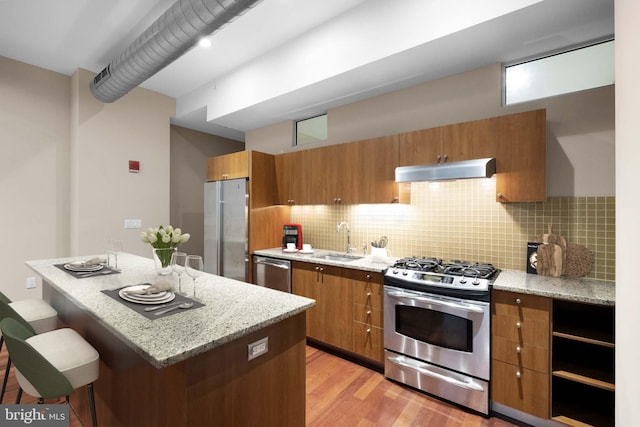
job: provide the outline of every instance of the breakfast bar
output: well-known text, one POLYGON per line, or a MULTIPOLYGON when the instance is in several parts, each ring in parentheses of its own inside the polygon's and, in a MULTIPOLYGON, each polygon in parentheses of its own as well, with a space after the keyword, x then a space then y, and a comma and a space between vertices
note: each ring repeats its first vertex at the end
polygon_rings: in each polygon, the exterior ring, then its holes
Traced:
MULTIPOLYGON (((92 256, 31 261, 26 263, 43 280, 43 298, 57 310, 61 326, 74 328, 100 353, 100 375, 95 385, 98 424, 104 426, 198 426, 205 425, 228 426, 301 426, 305 420, 305 311, 315 304, 313 300, 205 273, 196 281, 196 305, 187 309, 178 309, 157 318, 146 317, 107 293, 126 287, 159 281, 152 259, 129 254, 120 254, 118 258, 119 272, 115 274, 95 274, 80 279, 56 266, 92 256), (266 343, 255 350, 254 343, 266 343)), ((71 405, 83 422, 88 425, 89 409, 85 390, 77 390, 71 397, 71 405)), ((182 276, 182 296, 193 298, 192 278, 182 276)))

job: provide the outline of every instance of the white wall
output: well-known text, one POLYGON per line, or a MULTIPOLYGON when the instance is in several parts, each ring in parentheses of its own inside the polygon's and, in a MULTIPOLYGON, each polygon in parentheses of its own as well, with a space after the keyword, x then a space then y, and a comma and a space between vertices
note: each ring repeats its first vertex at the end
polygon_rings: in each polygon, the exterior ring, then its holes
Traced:
POLYGON ((140 229, 124 229, 124 219, 142 219, 143 229, 169 224, 170 208, 170 117, 175 114, 175 99, 141 88, 136 88, 115 103, 105 104, 95 99, 89 91, 89 83, 95 74, 85 70, 79 70, 72 76, 72 113, 71 128, 72 132, 71 155, 71 240, 70 255, 81 255, 105 253, 108 238, 123 240, 124 251, 150 257, 152 248, 139 240, 140 229), (129 173, 128 160, 140 161, 140 173, 129 173))
POLYGON ((24 266, 25 260, 66 255, 68 251, 69 241, 69 213, 68 209, 69 161, 70 80, 67 76, 0 57, 0 226, 2 230, 2 244, 0 248, 0 267, 3 276, 0 285, 0 290, 13 300, 40 296, 40 286, 32 291, 25 288, 25 278, 34 274, 24 266))
POLYGON ((640 299, 640 288, 637 277, 640 234, 640 224, 638 220, 640 209, 640 192, 637 187, 640 180, 640 142, 638 124, 640 109, 640 85, 637 80, 640 75, 640 58, 637 54, 640 50, 640 28, 637 23, 637 19, 640 15, 640 3, 636 0, 615 0, 616 43, 616 170, 617 182, 616 195, 617 205, 616 230, 617 238, 616 251, 617 255, 616 264, 617 277, 616 282, 616 426, 629 427, 640 425, 640 346, 639 341, 640 311, 637 306, 640 299))
MULTIPOLYGON (((613 196, 615 192, 614 132, 615 126, 614 87, 610 86, 506 107, 501 107, 501 69, 499 63, 489 66, 412 87, 333 109, 328 111, 328 140, 322 146, 386 135, 542 108, 547 108, 547 189, 549 197, 576 196, 613 196)), ((292 146, 293 122, 283 122, 246 133, 246 148, 275 154, 298 149, 292 146)))

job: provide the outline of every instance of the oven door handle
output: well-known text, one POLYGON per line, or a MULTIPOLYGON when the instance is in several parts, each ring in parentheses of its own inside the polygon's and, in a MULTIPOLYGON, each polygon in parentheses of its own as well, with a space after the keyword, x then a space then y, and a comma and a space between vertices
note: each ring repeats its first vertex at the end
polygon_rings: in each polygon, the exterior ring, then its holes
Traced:
POLYGON ((388 360, 401 366, 415 370, 424 375, 432 377, 449 383, 461 388, 469 389, 482 392, 484 389, 481 385, 476 382, 466 382, 435 372, 423 368, 413 363, 409 362, 406 358, 401 356, 397 357, 388 357, 388 360))
POLYGON ((484 313, 483 308, 468 304, 442 300, 428 297, 411 293, 396 291, 391 291, 386 293, 393 297, 402 298, 420 301, 448 307, 475 313, 484 313))

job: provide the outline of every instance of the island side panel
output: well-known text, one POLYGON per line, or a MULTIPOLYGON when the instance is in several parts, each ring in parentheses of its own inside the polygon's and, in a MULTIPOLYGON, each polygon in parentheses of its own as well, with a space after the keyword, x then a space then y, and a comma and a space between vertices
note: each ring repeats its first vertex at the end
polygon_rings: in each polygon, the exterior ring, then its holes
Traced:
MULTIPOLYGON (((76 330, 96 348, 100 355, 100 375, 95 384, 96 405, 99 425, 120 426, 146 425, 163 426, 198 426, 207 425, 240 427, 245 426, 305 426, 305 329, 306 313, 301 313, 204 353, 162 369, 157 370, 93 317, 43 280, 43 297, 59 312, 60 327, 70 327, 76 330), (265 337, 269 336, 269 352, 248 362, 248 344, 265 337)), ((86 389, 74 391, 71 397, 71 404, 84 425, 91 425, 86 389)))

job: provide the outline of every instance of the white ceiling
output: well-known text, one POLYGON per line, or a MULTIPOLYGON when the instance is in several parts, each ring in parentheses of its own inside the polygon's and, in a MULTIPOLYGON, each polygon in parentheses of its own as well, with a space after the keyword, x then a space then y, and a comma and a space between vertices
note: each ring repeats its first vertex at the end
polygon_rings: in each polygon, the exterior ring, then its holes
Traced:
MULTIPOLYGON (((244 141, 244 132, 274 123, 317 115, 331 108, 394 90, 494 63, 510 61, 614 34, 613 0, 262 0, 258 5, 210 37, 213 45, 208 49, 194 48, 140 86, 177 98, 177 115, 172 120, 175 124, 244 141)), ((98 73, 173 4, 176 0, 0 0, 0 55, 68 75, 81 68, 98 73)))

